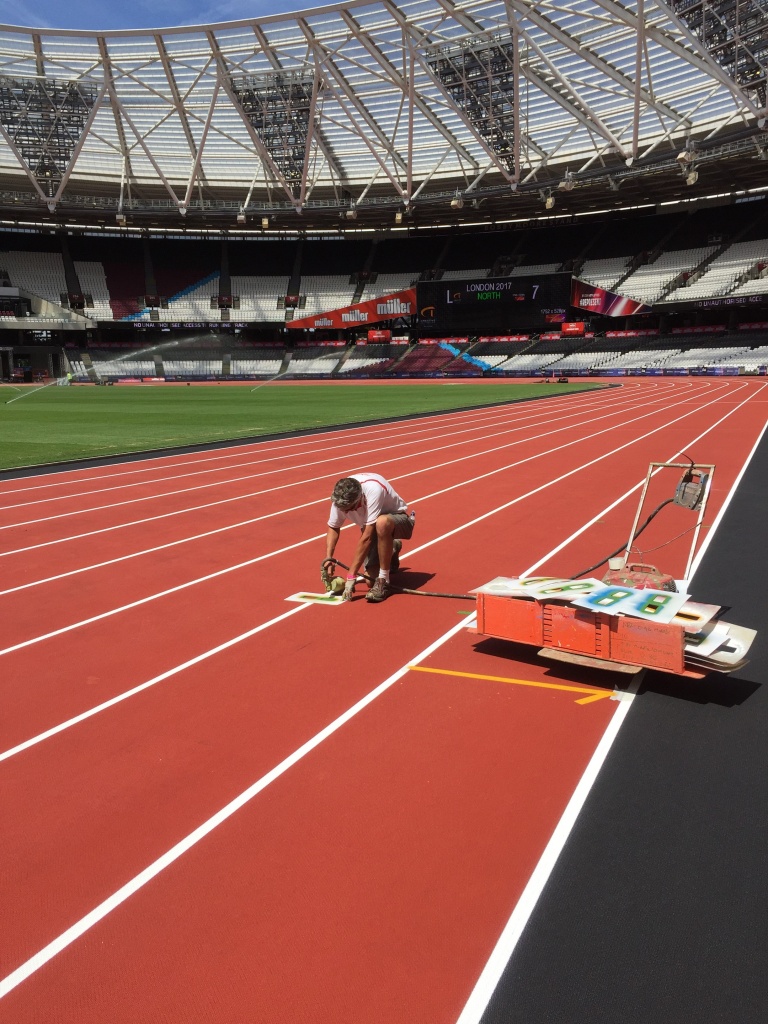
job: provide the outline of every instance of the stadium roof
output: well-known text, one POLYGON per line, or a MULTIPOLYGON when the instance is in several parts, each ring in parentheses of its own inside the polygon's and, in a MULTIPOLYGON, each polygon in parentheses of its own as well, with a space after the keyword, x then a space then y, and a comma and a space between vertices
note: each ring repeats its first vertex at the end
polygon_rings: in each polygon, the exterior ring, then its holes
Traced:
POLYGON ((766 68, 768 64, 768 11, 763 0, 534 0, 413 0, 353 0, 306 11, 210 26, 98 32, 0 27, 0 219, 11 220, 260 229, 266 217, 271 229, 320 231, 432 224, 499 222, 543 213, 546 201, 555 215, 760 188, 766 183, 766 68))

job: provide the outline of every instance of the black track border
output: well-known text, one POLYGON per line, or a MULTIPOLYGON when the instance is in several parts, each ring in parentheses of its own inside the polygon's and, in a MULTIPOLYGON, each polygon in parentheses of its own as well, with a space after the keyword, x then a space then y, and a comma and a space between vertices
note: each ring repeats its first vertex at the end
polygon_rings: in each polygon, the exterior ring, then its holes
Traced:
POLYGON ((768 505, 768 432, 758 446, 696 574, 693 589, 697 600, 730 606, 725 619, 758 630, 747 667, 731 676, 712 675, 699 682, 653 672, 647 676, 482 1018, 482 1024, 757 1024, 768 1018, 768 889, 766 885, 768 837, 768 594, 765 549, 765 510, 768 505))

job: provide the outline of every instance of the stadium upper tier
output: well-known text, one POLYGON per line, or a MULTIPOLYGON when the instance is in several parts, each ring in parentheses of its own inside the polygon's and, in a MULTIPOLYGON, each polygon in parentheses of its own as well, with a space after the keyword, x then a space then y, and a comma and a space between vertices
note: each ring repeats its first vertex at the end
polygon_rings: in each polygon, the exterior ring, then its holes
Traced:
POLYGON ((354 0, 300 12, 210 26, 103 32, 0 27, 0 218, 35 221, 67 219, 89 223, 296 231, 503 221, 554 210, 553 215, 764 186, 768 12, 759 0, 554 0, 354 0))
MULTIPOLYGON (((229 320, 254 324, 276 324, 334 310, 418 286, 419 282, 526 278, 568 273, 583 281, 655 307, 659 313, 692 307, 693 302, 768 310, 768 198, 764 195, 745 201, 705 207, 695 212, 595 217, 587 234, 578 222, 497 231, 425 233, 415 238, 370 237, 363 243, 344 238, 175 239, 156 237, 107 239, 96 233, 0 231, 0 306, 7 305, 6 326, 12 318, 11 307, 26 322, 26 307, 56 320, 76 309, 81 328, 89 321, 156 320, 168 322, 229 320)), ((501 312, 498 327, 489 333, 509 334, 501 312)))

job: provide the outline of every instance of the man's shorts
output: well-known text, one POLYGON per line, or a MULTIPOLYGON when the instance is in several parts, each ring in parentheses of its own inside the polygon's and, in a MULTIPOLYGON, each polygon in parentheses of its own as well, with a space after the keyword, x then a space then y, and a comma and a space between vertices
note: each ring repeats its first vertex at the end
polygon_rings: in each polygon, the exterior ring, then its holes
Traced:
POLYGON ((412 535, 414 527, 414 516, 407 513, 407 512, 389 513, 389 518, 394 522, 395 526, 393 536, 396 539, 410 539, 412 535))

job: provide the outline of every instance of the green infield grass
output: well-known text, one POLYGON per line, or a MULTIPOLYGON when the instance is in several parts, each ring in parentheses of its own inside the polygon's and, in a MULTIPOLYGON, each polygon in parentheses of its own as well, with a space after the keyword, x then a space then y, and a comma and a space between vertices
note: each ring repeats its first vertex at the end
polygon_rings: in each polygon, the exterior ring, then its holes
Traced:
POLYGON ((560 384, 439 380, 404 384, 267 384, 253 391, 251 385, 140 385, 49 387, 38 389, 0 385, 0 469, 7 469, 219 441, 462 408, 582 391, 605 386, 591 382, 560 384))

